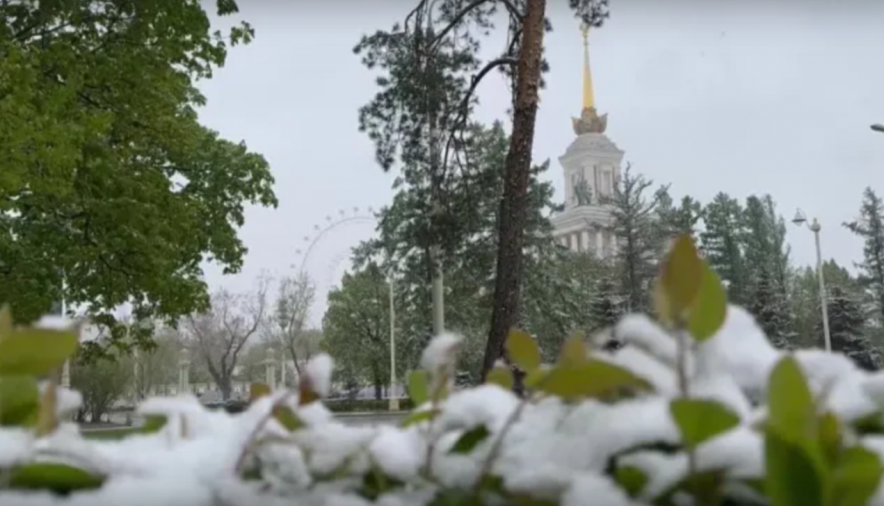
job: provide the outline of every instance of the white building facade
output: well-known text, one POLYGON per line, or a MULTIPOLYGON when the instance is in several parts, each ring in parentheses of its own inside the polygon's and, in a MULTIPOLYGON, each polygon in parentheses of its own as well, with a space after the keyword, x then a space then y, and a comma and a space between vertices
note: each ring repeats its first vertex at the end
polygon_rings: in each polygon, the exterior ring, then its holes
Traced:
POLYGON ((590 252, 602 258, 610 258, 615 254, 617 241, 613 232, 613 219, 610 206, 605 202, 613 195, 615 186, 620 176, 624 152, 605 135, 607 115, 598 115, 595 106, 591 72, 589 64, 588 31, 584 28, 583 106, 580 118, 572 118, 574 130, 576 137, 559 159, 563 171, 565 186, 565 204, 563 212, 553 217, 554 237, 559 243, 576 252, 590 252))

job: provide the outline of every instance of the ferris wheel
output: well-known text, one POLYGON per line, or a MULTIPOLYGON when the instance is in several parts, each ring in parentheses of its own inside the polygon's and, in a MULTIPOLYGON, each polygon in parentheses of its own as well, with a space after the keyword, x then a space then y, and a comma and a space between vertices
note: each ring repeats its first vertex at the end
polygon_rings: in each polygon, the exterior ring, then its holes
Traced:
POLYGON ((340 209, 335 213, 326 216, 324 221, 313 226, 311 233, 303 237, 302 246, 295 251, 296 260, 291 267, 295 269, 298 275, 307 275, 309 270, 314 270, 313 280, 316 285, 318 307, 324 307, 328 293, 337 281, 334 276, 341 271, 341 266, 348 261, 351 253, 351 247, 336 251, 329 256, 329 260, 323 268, 311 269, 310 261, 313 255, 322 250, 322 244, 338 232, 351 226, 373 224, 377 223, 374 210, 370 207, 364 208, 354 207, 348 210, 340 209))

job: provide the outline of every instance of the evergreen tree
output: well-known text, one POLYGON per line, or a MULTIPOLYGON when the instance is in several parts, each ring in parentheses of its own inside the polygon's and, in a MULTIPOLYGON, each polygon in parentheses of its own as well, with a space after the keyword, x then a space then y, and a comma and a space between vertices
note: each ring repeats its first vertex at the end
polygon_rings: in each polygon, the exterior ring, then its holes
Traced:
MULTIPOLYGON (((446 296, 446 327, 465 336, 461 365, 478 380, 491 314, 497 239, 495 230, 503 186, 503 172, 509 139, 500 122, 488 127, 473 125, 465 142, 458 147, 464 166, 449 176, 446 194, 447 207, 451 212, 433 237, 427 227, 422 187, 403 183, 398 187, 392 203, 379 211, 378 237, 359 245, 355 255, 356 265, 363 265, 374 259, 397 271, 396 301, 400 323, 407 338, 403 344, 404 359, 408 365, 416 366, 419 356, 431 335, 430 317, 432 265, 429 261, 429 249, 438 242, 445 245, 444 267, 446 296)), ((570 299, 568 279, 557 275, 556 268, 565 252, 560 252, 551 236, 552 228, 548 218, 555 208, 551 183, 543 180, 548 163, 532 168, 524 258, 526 287, 522 294, 525 311, 518 323, 528 330, 553 334, 558 341, 569 331, 569 319, 574 313, 563 308, 564 300, 570 299)))
POLYGON ((664 245, 661 240, 655 215, 660 197, 659 193, 648 200, 644 192, 654 183, 640 175, 634 176, 631 172, 631 168, 628 164, 621 177, 616 183, 612 197, 606 201, 612 211, 614 235, 617 239, 617 255, 618 287, 623 295, 628 311, 642 311, 648 308, 648 298, 650 283, 656 274, 658 258, 664 245))
POLYGON ((745 273, 746 271, 742 248, 742 236, 743 210, 738 201, 723 193, 719 193, 703 210, 704 229, 700 234, 700 240, 701 248, 709 265, 722 279, 728 290, 729 300, 736 304, 745 306, 747 301, 745 273))
POLYGON ((624 313, 622 298, 617 292, 617 286, 610 273, 601 276, 596 282, 589 307, 589 317, 591 324, 591 332, 595 332, 607 327, 614 325, 624 313))
MULTIPOLYGON (((845 290, 838 286, 829 289, 828 311, 830 335, 833 350, 843 353, 853 360, 859 367, 870 371, 879 369, 881 364, 881 352, 873 346, 863 334, 865 320, 860 303, 845 290)), ((817 328, 822 343, 822 328, 820 323, 817 328)))
POLYGON ((865 288, 873 309, 873 318, 878 328, 884 325, 884 203, 870 187, 865 189, 858 219, 844 224, 851 231, 862 238, 864 242, 863 255, 863 261, 856 264, 860 271, 859 280, 865 288))
POLYGON ((657 213, 659 221, 659 230, 663 239, 661 243, 665 244, 667 239, 680 235, 689 235, 692 239, 696 239, 697 227, 702 215, 702 205, 690 196, 684 196, 677 207, 670 194, 668 185, 658 190, 657 194, 658 200, 657 213))
MULTIPOLYGON (((793 336, 790 344, 796 348, 822 347, 822 335, 819 329, 821 318, 821 304, 819 294, 819 278, 816 269, 809 266, 796 269, 792 269, 788 276, 789 282, 788 298, 793 316, 793 336)), ((863 290, 858 282, 847 269, 840 266, 833 260, 828 260, 822 265, 827 287, 830 290, 837 288, 847 294, 851 300, 859 302, 863 301, 863 290)), ((869 312, 863 309, 863 315, 869 312)))
POLYGON ((779 222, 771 213, 773 206, 772 202, 767 203, 756 196, 751 196, 747 199, 744 213, 742 243, 746 265, 751 266, 745 273, 746 291, 746 308, 753 314, 768 337, 777 347, 786 348, 792 327, 790 316, 790 309, 786 295, 786 288, 779 271, 786 253, 782 251, 783 243, 779 236, 779 222))

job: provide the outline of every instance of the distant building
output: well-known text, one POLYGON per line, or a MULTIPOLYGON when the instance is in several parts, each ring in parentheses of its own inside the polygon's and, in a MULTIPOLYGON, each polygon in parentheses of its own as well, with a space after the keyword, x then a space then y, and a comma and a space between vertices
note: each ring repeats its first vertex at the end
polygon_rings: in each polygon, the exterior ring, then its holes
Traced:
POLYGON ((599 115, 596 110, 589 58, 588 29, 584 29, 583 96, 583 107, 579 118, 572 118, 573 127, 576 137, 559 159, 563 169, 565 188, 565 208, 563 212, 553 217, 554 237, 559 243, 574 251, 592 252, 602 258, 610 258, 616 250, 616 240, 612 229, 613 219, 610 206, 605 201, 612 196, 621 172, 621 167, 624 154, 605 134, 607 123, 607 114, 599 115))

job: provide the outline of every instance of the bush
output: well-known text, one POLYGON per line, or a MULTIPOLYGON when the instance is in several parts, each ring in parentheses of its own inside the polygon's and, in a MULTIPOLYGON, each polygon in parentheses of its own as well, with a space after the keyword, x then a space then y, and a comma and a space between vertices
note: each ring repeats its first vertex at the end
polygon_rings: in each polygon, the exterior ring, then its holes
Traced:
POLYGON ((54 504, 65 493, 78 504, 115 505, 130 498, 150 497, 150 504, 202 505, 227 504, 390 505, 664 505, 771 504, 775 506, 839 506, 884 505, 881 457, 884 452, 884 375, 861 371, 846 357, 810 349, 789 353, 774 349, 748 313, 727 305, 718 278, 701 262, 689 240, 679 240, 662 270, 654 294, 657 321, 643 315, 627 315, 613 330, 622 346, 614 352, 588 349, 583 339, 566 341, 555 364, 542 366, 536 344, 526 333, 512 332, 506 343, 508 357, 525 373, 526 398, 511 393, 513 378, 510 367, 495 367, 485 385, 453 392, 457 338, 446 334, 433 340, 423 355, 422 370, 409 376, 409 394, 418 406, 398 427, 351 427, 340 424, 318 399, 330 389, 331 359, 322 355, 309 364, 298 392, 275 392, 254 384, 249 408, 237 415, 206 409, 195 398, 149 399, 138 407, 150 422, 139 432, 115 441, 83 440, 73 424, 59 422, 58 414, 76 408, 77 394, 29 379, 58 367, 73 350, 68 333, 4 329, 0 337, 0 465, 5 477, 0 504, 54 504))

